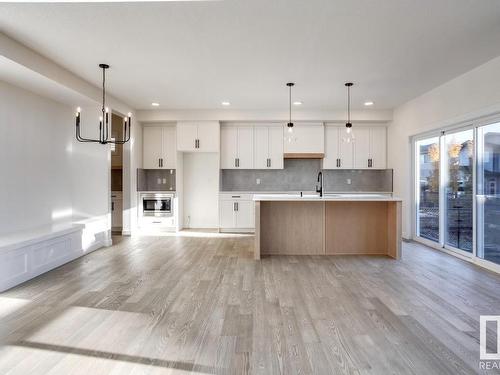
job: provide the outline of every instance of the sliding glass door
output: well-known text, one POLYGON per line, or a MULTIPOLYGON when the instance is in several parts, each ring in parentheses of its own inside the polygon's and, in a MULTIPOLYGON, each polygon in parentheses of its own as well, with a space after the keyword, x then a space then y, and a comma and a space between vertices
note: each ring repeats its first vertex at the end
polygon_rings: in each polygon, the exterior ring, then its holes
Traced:
POLYGON ((477 179, 477 255, 481 258, 495 263, 500 265, 500 123, 495 123, 478 128, 478 159, 477 170, 478 174, 477 179))
POLYGON ((444 231, 444 241, 446 245, 452 248, 461 250, 472 253, 473 249, 473 185, 474 145, 473 128, 468 130, 451 133, 444 135, 445 158, 444 163, 445 175, 443 196, 445 204, 444 222, 445 226, 444 231))
POLYGON ((416 139, 414 143, 415 149, 415 234, 417 238, 431 241, 444 248, 458 252, 479 262, 483 259, 500 265, 500 121, 487 124, 472 124, 457 130, 443 131, 439 135, 416 139))
POLYGON ((416 219, 417 225, 417 236, 436 242, 440 239, 439 211, 440 163, 440 146, 439 137, 434 137, 416 141, 416 154, 417 160, 416 171, 417 179, 416 183, 417 195, 417 215, 416 219))

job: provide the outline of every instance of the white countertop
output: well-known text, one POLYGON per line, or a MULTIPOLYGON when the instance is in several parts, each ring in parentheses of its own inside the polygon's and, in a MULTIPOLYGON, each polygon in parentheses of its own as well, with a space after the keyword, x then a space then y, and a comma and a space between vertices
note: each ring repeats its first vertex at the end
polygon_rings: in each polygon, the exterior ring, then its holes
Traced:
POLYGON ((377 194, 355 193, 343 194, 335 193, 333 194, 326 194, 322 197, 316 194, 304 194, 301 198, 300 194, 256 194, 253 198, 254 201, 401 201, 401 198, 393 197, 387 194, 377 194))

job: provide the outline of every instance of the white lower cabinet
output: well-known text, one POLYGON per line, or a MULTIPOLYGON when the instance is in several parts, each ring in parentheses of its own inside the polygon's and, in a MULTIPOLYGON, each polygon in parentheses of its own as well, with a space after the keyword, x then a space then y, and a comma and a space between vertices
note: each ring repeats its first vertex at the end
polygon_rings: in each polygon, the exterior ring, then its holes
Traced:
POLYGON ((253 194, 229 194, 220 194, 220 202, 219 206, 220 210, 219 215, 219 226, 222 231, 229 231, 233 232, 244 231, 244 232, 253 231, 255 227, 255 217, 253 194))

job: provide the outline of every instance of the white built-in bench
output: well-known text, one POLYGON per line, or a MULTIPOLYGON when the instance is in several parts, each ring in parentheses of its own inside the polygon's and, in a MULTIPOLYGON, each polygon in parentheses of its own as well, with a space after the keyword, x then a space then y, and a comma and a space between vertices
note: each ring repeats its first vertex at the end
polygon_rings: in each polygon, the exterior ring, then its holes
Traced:
POLYGON ((10 288, 68 262, 85 254, 85 252, 82 248, 82 235, 85 225, 81 224, 63 224, 44 227, 42 227, 15 233, 4 236, 0 236, 0 292, 10 288))

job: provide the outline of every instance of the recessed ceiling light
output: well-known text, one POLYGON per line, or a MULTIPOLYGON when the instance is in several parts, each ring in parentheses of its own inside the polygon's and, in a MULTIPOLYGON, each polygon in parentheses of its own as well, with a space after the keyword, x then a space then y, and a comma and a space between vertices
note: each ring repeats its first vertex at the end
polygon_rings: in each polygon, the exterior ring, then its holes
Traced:
POLYGON ((228 101, 223 101, 221 102, 222 106, 229 106, 232 104, 228 101))
POLYGON ((299 101, 295 101, 294 100, 293 105, 298 106, 299 106, 303 104, 303 102, 299 101))
POLYGON ((372 101, 367 101, 363 104, 366 106, 371 106, 375 103, 372 101))
POLYGON ((160 104, 156 102, 152 102, 151 105, 155 107, 158 107, 160 104))

